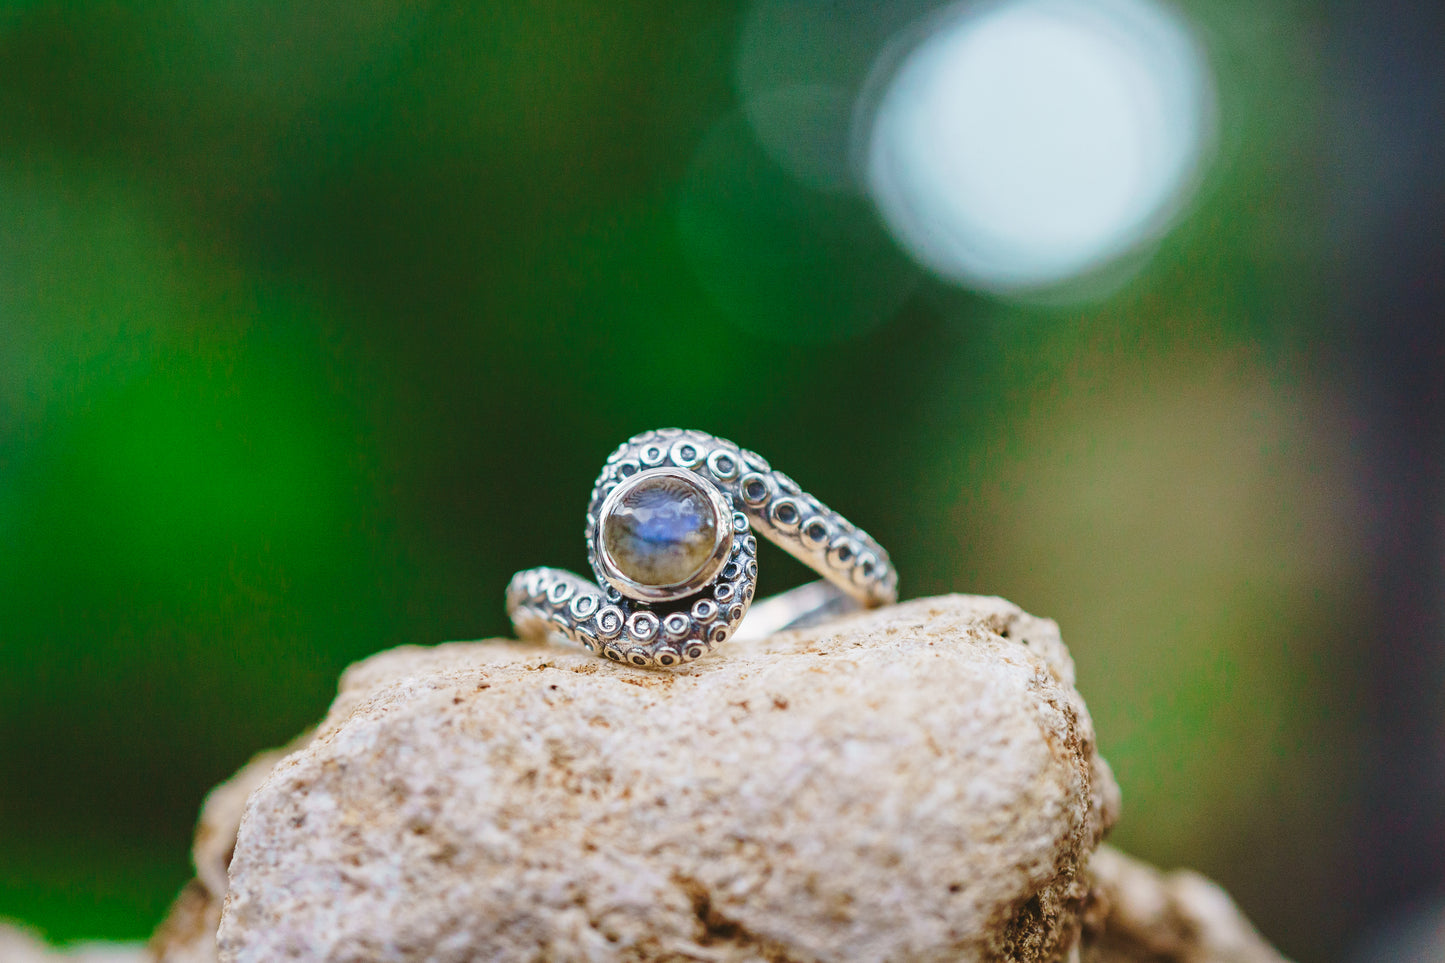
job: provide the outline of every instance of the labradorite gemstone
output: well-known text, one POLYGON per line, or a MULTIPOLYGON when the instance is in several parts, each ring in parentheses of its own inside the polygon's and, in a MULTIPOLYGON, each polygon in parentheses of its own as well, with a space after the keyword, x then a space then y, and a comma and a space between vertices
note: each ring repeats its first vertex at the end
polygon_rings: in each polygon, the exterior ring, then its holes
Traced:
POLYGON ((699 487, 675 476, 659 476, 641 482, 624 494, 614 509, 602 522, 601 538, 606 551, 622 574, 641 584, 658 587, 682 583, 697 573, 710 560, 716 544, 718 522, 711 501, 699 487))

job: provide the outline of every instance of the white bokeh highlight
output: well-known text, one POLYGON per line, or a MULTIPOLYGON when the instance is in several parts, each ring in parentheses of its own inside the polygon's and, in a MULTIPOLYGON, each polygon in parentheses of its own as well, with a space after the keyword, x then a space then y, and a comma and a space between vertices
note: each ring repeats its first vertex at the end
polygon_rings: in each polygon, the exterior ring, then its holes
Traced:
POLYGON ((1012 0, 1002 3, 954 8, 938 18, 896 58, 867 118, 863 163, 867 187, 889 229, 915 259, 942 277, 958 284, 1003 294, 1055 290, 1072 280, 1102 272, 1161 236, 1190 198, 1212 139, 1214 103, 1212 78, 1202 48, 1176 13, 1148 0, 1012 0))

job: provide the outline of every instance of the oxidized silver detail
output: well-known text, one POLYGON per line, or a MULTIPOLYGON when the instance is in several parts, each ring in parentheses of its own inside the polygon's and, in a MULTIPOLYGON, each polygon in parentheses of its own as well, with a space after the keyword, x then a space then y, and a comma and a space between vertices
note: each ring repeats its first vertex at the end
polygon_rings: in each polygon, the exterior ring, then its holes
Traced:
POLYGON ((779 628, 813 617, 825 598, 829 616, 854 608, 891 604, 897 597, 897 576, 886 551, 867 534, 810 495, 755 453, 703 432, 667 429, 638 435, 611 452, 595 484, 586 514, 585 543, 596 584, 563 569, 539 568, 516 573, 507 589, 507 606, 519 636, 536 639, 560 635, 605 658, 634 665, 671 667, 695 660, 735 635, 755 596, 757 572, 755 529, 828 579, 784 594, 790 601, 769 604, 769 628, 779 628), (705 563, 692 578, 670 586, 643 586, 622 575, 601 544, 601 527, 628 488, 660 474, 683 479, 706 494, 716 512, 716 545, 705 563))

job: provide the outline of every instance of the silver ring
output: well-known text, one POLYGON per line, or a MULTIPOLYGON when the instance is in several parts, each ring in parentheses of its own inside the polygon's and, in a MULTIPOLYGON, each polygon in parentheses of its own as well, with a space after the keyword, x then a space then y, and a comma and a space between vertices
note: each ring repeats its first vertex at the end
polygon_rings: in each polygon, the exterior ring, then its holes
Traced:
POLYGON ((735 635, 755 636, 817 622, 852 609, 890 604, 897 599, 897 574, 886 551, 866 533, 814 498, 759 456, 724 439, 696 431, 663 429, 634 436, 610 455, 594 487, 587 512, 586 547, 596 582, 554 567, 529 569, 514 574, 507 588, 507 608, 519 637, 536 640, 560 636, 602 657, 639 666, 675 666, 695 660, 735 635), (825 582, 810 583, 760 603, 744 626, 755 592, 757 573, 755 530, 824 576, 825 582))

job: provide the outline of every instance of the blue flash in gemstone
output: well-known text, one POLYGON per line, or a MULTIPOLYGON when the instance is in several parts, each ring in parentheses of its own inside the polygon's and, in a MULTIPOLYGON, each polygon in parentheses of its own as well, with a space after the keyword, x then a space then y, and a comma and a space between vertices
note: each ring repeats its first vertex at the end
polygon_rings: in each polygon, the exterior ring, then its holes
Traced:
POLYGON ((617 569, 628 578, 643 585, 661 587, 683 583, 699 572, 712 556, 717 543, 717 519, 711 499, 699 486, 674 476, 663 475, 643 481, 626 492, 613 509, 602 521, 601 542, 617 569))

